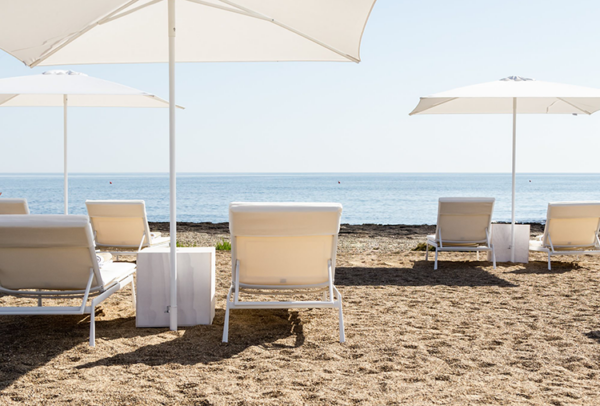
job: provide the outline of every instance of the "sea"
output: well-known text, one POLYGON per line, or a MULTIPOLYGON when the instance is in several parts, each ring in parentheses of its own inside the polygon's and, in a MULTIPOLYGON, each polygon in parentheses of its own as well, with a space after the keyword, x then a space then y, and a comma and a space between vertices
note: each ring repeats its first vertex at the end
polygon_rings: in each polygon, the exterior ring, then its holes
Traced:
MULTIPOLYGON (((492 197, 496 199, 493 221, 508 222, 511 217, 511 175, 496 173, 296 173, 179 173, 177 183, 177 220, 181 222, 226 222, 228 218, 228 206, 230 202, 340 202, 343 206, 342 222, 352 224, 436 224, 438 197, 492 197)), ((85 201, 101 199, 140 199, 145 201, 149 222, 163 222, 169 220, 169 176, 165 173, 75 174, 69 176, 69 214, 86 214, 85 201)), ((600 174, 536 174, 518 174, 516 178, 516 221, 521 222, 544 222, 548 201, 600 201, 600 174)), ((26 197, 32 214, 63 214, 63 174, 0 174, 0 197, 26 197)))

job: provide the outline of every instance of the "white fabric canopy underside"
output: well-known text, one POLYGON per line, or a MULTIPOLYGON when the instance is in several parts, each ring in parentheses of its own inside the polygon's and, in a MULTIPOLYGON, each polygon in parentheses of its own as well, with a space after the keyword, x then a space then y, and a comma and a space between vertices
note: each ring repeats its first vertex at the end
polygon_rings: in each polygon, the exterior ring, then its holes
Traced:
POLYGON ((37 106, 52 107, 64 107, 64 95, 68 95, 68 106, 73 107, 125 107, 164 108, 168 107, 168 102, 149 93, 116 83, 69 71, 52 71, 42 74, 0 79, 0 107, 33 107, 37 106))
MULTIPOLYGON (((176 62, 259 61, 360 61, 360 42, 365 25, 375 0, 234 0, 176 0, 177 33, 176 62), (226 3, 235 3, 239 8, 234 7, 226 3)), ((0 47, 30 66, 98 63, 133 63, 168 62, 167 0, 143 0, 134 1, 116 0, 53 0, 53 12, 50 16, 45 12, 49 7, 41 6, 46 0, 0 0, 0 7, 6 16, 26 13, 29 17, 28 24, 0 16, 0 47)))
POLYGON ((481 84, 464 87, 423 97, 417 106, 410 114, 513 114, 513 98, 517 99, 516 114, 592 114, 600 109, 600 89, 530 80, 501 80, 481 84))

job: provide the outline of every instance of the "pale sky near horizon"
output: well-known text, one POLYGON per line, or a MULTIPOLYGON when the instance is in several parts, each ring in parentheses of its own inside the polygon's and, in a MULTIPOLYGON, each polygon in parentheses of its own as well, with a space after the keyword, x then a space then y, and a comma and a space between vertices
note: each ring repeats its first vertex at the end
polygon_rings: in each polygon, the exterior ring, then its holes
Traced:
MULTIPOLYGON (((178 172, 511 172, 512 117, 508 115, 450 115, 408 116, 421 96, 516 75, 548 81, 600 88, 600 58, 598 54, 600 2, 587 0, 561 1, 420 1, 378 0, 366 27, 361 46, 362 63, 194 63, 177 65, 177 103, 187 108, 177 113, 178 172)), ((168 172, 168 109, 70 108, 69 113, 69 172, 168 172)), ((597 157, 600 146, 600 112, 592 116, 550 115, 522 115, 518 117, 518 172, 600 172, 597 157)), ((0 173, 41 172, 62 172, 62 108, 0 108, 0 173)), ((0 50, 0 78, 29 75, 55 69, 70 69, 151 92, 166 99, 168 95, 167 64, 93 65, 29 68, 0 50)))

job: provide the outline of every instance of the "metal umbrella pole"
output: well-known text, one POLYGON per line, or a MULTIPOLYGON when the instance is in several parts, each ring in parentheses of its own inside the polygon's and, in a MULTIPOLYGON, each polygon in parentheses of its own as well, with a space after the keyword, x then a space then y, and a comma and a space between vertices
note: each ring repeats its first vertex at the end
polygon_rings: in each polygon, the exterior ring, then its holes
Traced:
POLYGON ((169 310, 170 316, 170 330, 176 331, 178 323, 177 318, 177 266, 176 243, 176 148, 175 114, 176 110, 175 99, 175 42, 176 36, 175 17, 175 0, 168 0, 168 24, 169 46, 169 138, 170 204, 170 282, 170 306, 169 310))

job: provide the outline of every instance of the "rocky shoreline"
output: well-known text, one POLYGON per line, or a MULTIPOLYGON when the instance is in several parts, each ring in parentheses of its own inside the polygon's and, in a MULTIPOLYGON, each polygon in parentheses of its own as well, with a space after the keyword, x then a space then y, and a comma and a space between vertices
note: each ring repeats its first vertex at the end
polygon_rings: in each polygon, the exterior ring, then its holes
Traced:
MULTIPOLYGON (((363 237, 382 237, 393 238, 393 237, 414 239, 435 233, 435 225, 407 225, 399 224, 395 225, 379 224, 362 224, 358 225, 348 224, 341 224, 340 235, 363 237)), ((190 232, 203 233, 211 235, 224 235, 229 234, 229 226, 227 222, 218 223, 204 222, 197 223, 191 222, 178 222, 178 232, 190 232)), ((154 231, 169 232, 169 222, 149 222, 150 228, 154 231)), ((544 224, 540 223, 518 223, 521 224, 527 224, 531 226, 531 235, 537 235, 543 233, 544 224)))

